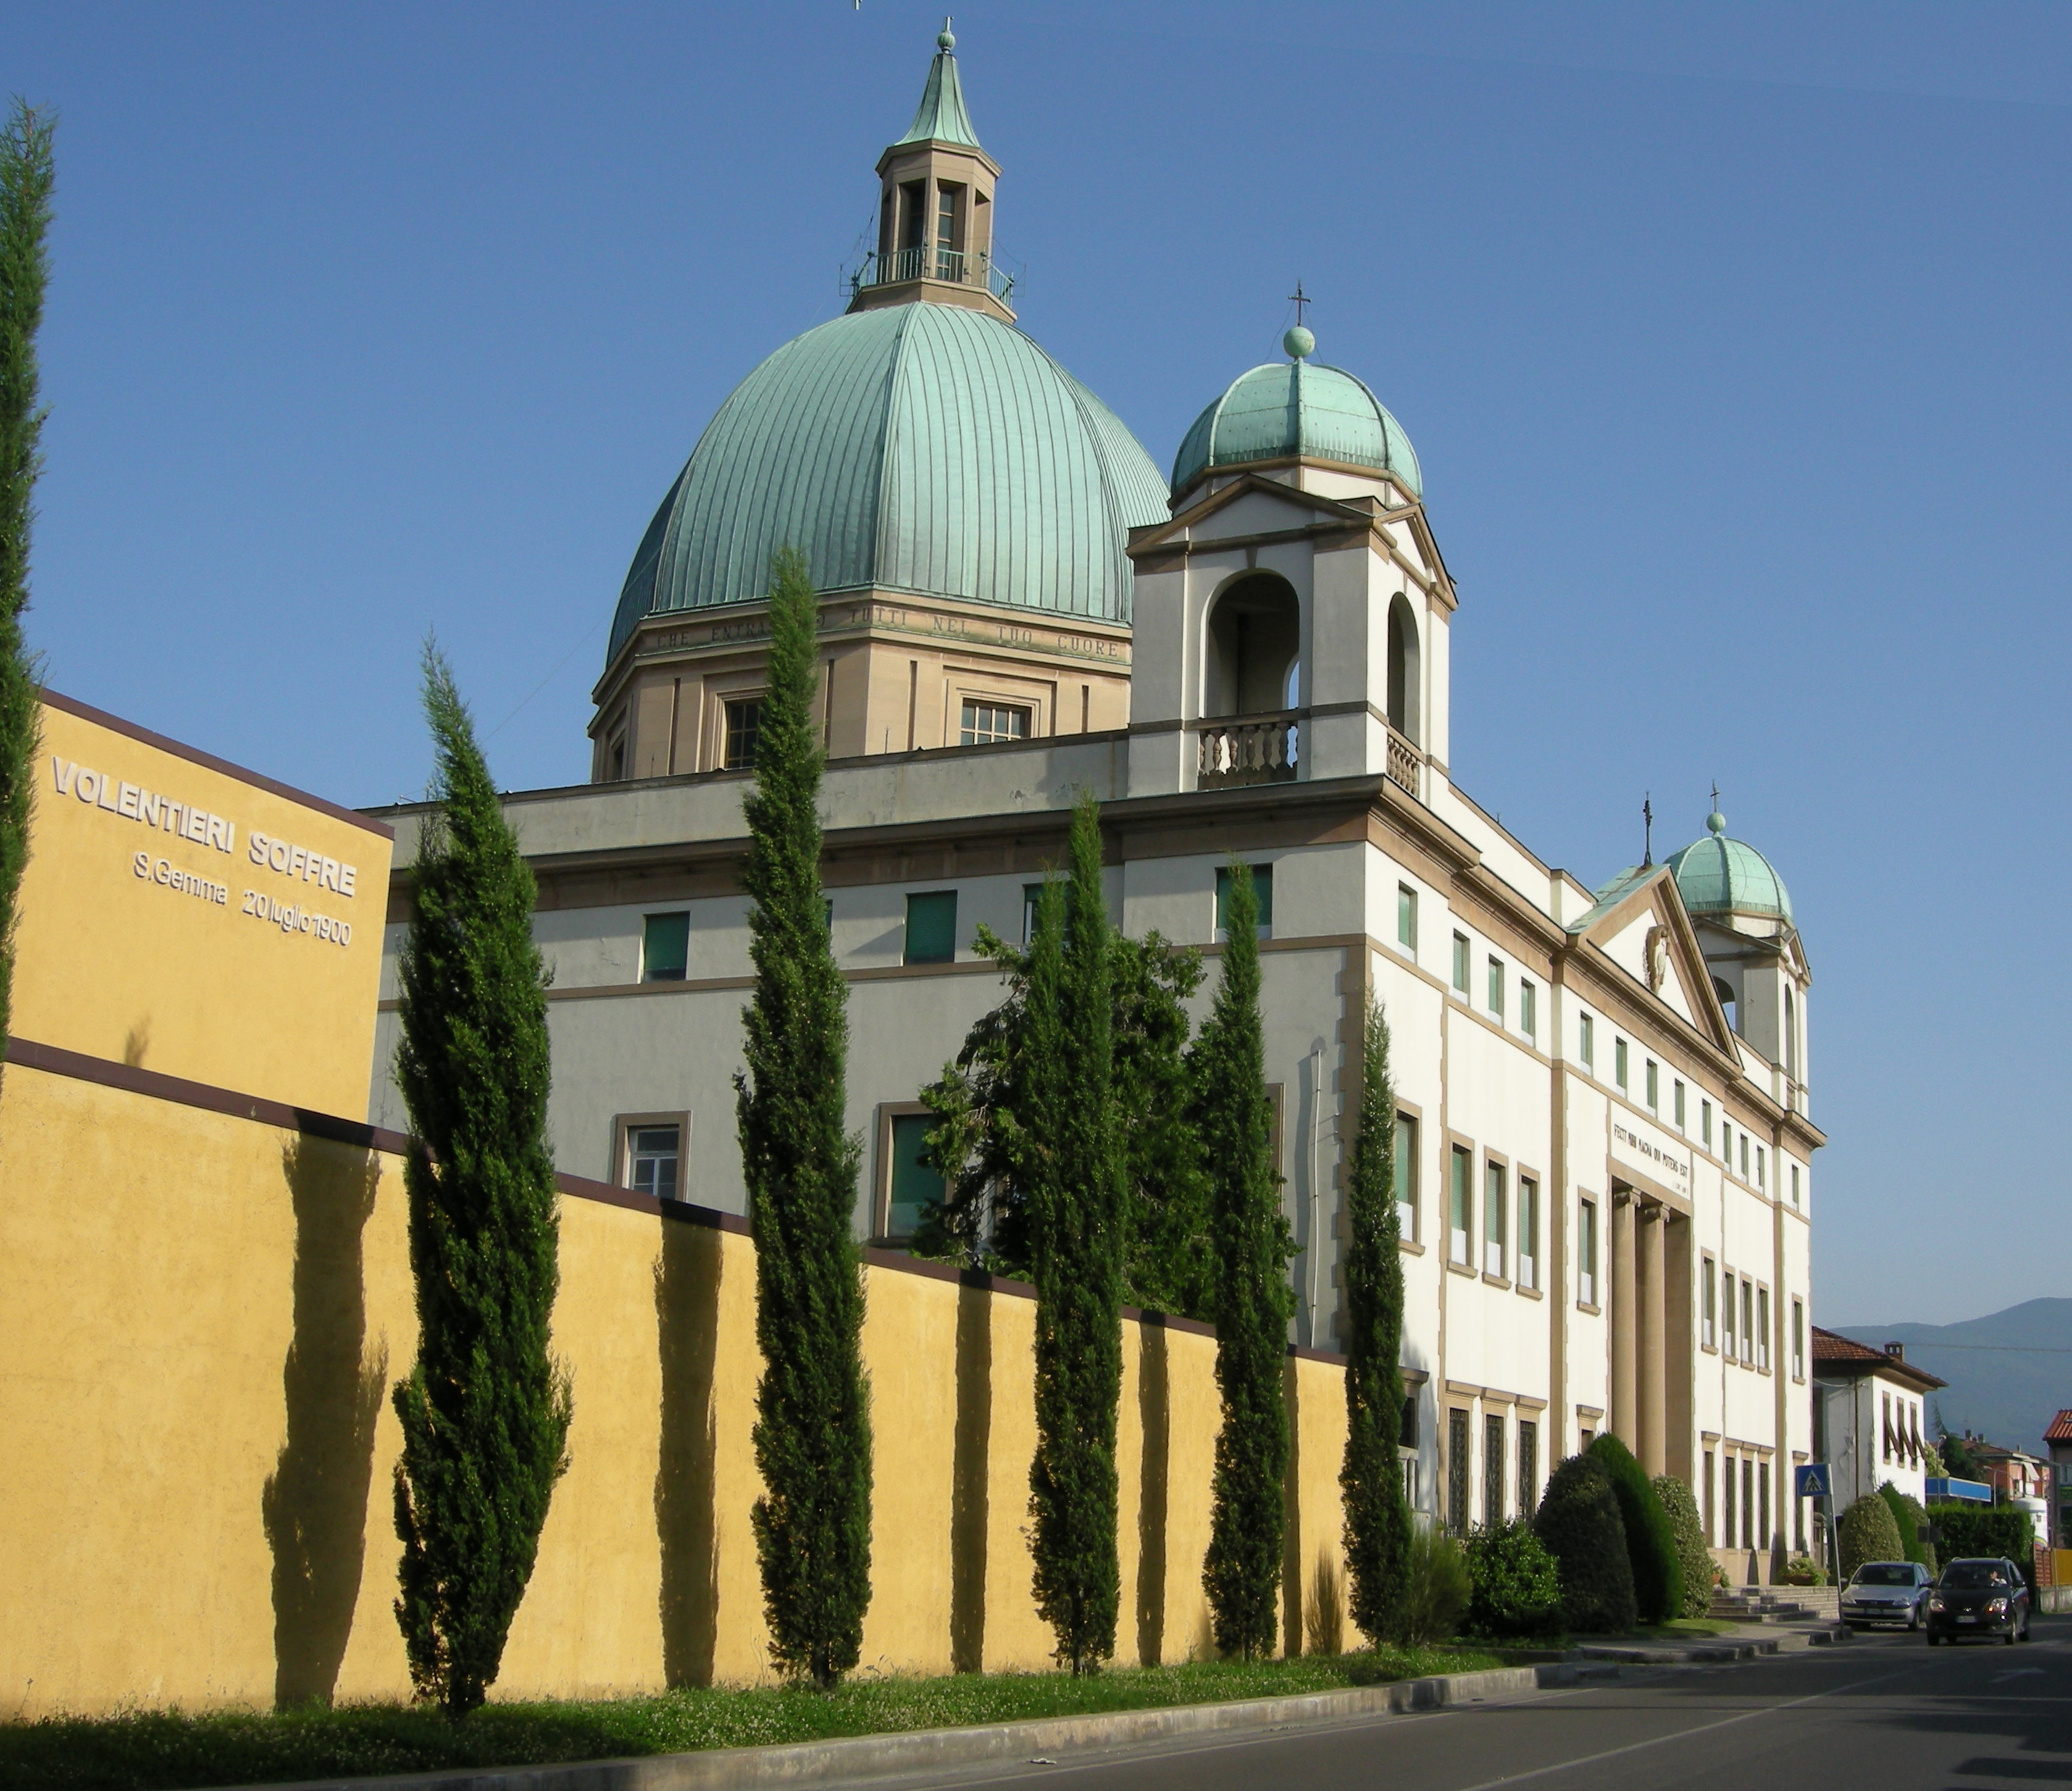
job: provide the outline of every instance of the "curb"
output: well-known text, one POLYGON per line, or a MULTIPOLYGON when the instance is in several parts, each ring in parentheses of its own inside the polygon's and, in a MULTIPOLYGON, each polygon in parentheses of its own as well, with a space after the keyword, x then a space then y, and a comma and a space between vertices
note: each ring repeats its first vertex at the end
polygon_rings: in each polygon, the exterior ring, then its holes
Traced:
POLYGON ((713 1750, 534 1766, 374 1777, 249 1788, 246 1791, 717 1791, 903 1775, 959 1766, 1110 1748, 1190 1736, 1264 1730, 1300 1723, 1433 1710, 1501 1695, 1619 1676, 1616 1666, 1566 1662, 1395 1682, 1384 1685, 1289 1697, 1171 1707, 983 1726, 919 1731, 776 1746, 713 1750))
POLYGON ((1676 1645, 1639 1643, 1627 1645, 1612 1643, 1581 1645, 1572 1652, 1581 1659, 1632 1664, 1716 1664, 1747 1661, 1818 1646, 1838 1645, 1848 1638, 1835 1632, 1839 1626, 1824 1626, 1745 1640, 1729 1640, 1676 1645))

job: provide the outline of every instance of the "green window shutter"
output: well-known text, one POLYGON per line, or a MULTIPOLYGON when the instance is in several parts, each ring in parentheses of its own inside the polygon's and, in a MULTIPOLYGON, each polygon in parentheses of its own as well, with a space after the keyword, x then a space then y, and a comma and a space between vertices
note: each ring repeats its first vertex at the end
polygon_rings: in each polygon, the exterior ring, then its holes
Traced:
POLYGON ((684 980, 687 972, 689 918, 688 911, 647 915, 644 920, 642 981, 684 980))
POLYGON ((954 890, 908 895, 903 962, 908 965, 953 962, 956 955, 957 896, 954 890))
POLYGON ((917 1230, 926 1206, 942 1200, 944 1187, 944 1178, 922 1158, 926 1135, 934 1121, 931 1114, 897 1115, 892 1120, 890 1147, 892 1154, 886 1234, 890 1239, 908 1239, 917 1230))
MULTIPOLYGON (((1258 932, 1263 937, 1270 935, 1272 925, 1272 865, 1256 865, 1250 867, 1256 903, 1258 932)), ((1227 914, 1231 884, 1231 870, 1226 865, 1217 869, 1215 914, 1215 927, 1219 933, 1227 930, 1227 914)))

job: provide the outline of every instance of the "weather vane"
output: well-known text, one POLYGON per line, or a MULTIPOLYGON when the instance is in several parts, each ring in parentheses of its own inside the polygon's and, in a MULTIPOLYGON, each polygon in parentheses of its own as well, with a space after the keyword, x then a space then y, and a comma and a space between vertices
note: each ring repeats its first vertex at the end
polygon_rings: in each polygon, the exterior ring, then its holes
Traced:
POLYGON ((1298 327, 1303 326, 1305 321, 1304 314, 1306 306, 1313 302, 1305 296, 1301 281, 1298 279, 1296 290, 1289 301, 1295 306, 1297 312, 1296 323, 1298 327))
POLYGON ((1644 794, 1643 807, 1644 835, 1644 850, 1643 869, 1652 865, 1651 844, 1652 812, 1651 808, 1651 793, 1644 794))

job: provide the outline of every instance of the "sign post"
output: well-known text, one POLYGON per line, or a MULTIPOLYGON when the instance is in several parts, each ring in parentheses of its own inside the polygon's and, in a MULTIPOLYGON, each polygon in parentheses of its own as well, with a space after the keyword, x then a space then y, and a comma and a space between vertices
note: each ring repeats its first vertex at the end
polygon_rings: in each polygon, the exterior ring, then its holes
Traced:
POLYGON ((1799 1464, 1794 1469, 1794 1490, 1797 1497, 1817 1498, 1826 1501, 1828 1567, 1839 1586, 1839 1538, 1836 1533, 1831 1469, 1827 1462, 1799 1464))

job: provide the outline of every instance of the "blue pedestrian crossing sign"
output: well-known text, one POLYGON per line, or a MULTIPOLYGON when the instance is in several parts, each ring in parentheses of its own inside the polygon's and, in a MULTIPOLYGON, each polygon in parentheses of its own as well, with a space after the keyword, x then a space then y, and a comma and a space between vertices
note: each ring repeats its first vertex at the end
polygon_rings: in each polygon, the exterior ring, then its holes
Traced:
POLYGON ((1823 1463, 1813 1463, 1798 1465, 1794 1470, 1795 1495, 1799 1497, 1832 1496, 1831 1472, 1829 1464, 1823 1463))

